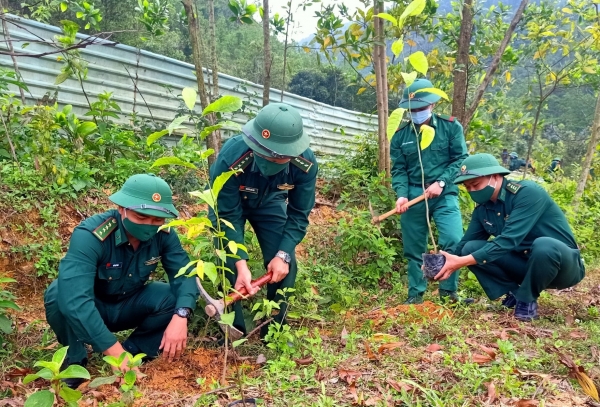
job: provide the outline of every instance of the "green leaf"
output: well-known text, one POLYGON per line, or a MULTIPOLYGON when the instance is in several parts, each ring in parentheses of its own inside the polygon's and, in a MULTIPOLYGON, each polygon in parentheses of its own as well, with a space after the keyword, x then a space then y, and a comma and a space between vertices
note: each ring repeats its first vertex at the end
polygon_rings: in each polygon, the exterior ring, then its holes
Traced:
POLYGON ((56 374, 58 374, 60 367, 62 363, 58 363, 50 361, 38 361, 33 365, 36 367, 42 367, 47 369, 51 371, 56 374))
POLYGON ((408 5, 400 17, 399 21, 402 23, 407 17, 420 15, 423 11, 426 5, 426 0, 414 0, 408 5))
POLYGON ((224 250, 216 249, 215 250, 215 251, 220 260, 224 263, 226 262, 227 256, 226 252, 224 250))
POLYGON ((96 131, 97 127, 95 123, 90 121, 86 121, 78 125, 77 130, 77 134, 83 137, 85 137, 91 134, 96 131))
POLYGON ((213 284, 216 283, 218 276, 216 267, 214 263, 210 262, 205 262, 204 265, 204 273, 209 279, 213 284))
POLYGON ((402 37, 398 39, 392 44, 391 49, 395 56, 398 57, 399 55, 402 51, 404 46, 403 37, 402 37))
POLYGON ((12 278, 4 277, 2 278, 0 278, 0 283, 13 283, 18 281, 12 278))
POLYGON ((167 128, 169 135, 172 134, 173 131, 177 129, 185 128, 186 127, 181 125, 182 123, 189 119, 189 115, 185 115, 176 118, 171 122, 167 128))
POLYGON ((54 394, 48 390, 42 390, 37 392, 36 392, 29 396, 24 405, 24 407, 52 407, 54 403, 54 394))
POLYGON ((118 379, 118 375, 114 375, 112 376, 95 378, 88 386, 88 387, 92 388, 96 388, 103 385, 112 384, 118 379))
POLYGON ((227 245, 232 254, 237 254, 238 249, 237 244, 235 241, 231 240, 232 241, 229 241, 227 245))
POLYGON ((406 86, 409 86, 413 84, 416 79, 417 75, 417 72, 413 71, 414 72, 408 73, 401 72, 401 74, 404 80, 406 86))
POLYGON ((60 391, 59 393, 60 397, 64 400, 69 403, 78 401, 81 397, 82 393, 79 391, 70 388, 66 386, 62 386, 60 391))
POLYGON ((7 316, 0 314, 0 331, 5 332, 3 333, 9 334, 13 331, 12 324, 12 322, 7 316))
POLYGON ((409 56, 408 59, 411 64, 415 70, 423 74, 424 75, 427 73, 428 69, 428 63, 427 59, 425 55, 422 51, 417 51, 409 56))
POLYGON ((88 371, 83 367, 79 365, 70 365, 56 377, 58 378, 63 379, 69 378, 73 378, 90 379, 90 375, 88 371))
POLYGON ((148 146, 149 146, 159 139, 165 135, 169 133, 169 130, 165 129, 153 133, 148 136, 146 142, 148 146))
POLYGON ((219 218, 220 221, 224 224, 231 229, 235 231, 235 228, 232 223, 222 218, 219 218))
POLYGON ((214 198, 217 199, 220 192, 223 187, 230 177, 239 172, 235 170, 231 170, 223 173, 216 177, 213 183, 212 188, 214 198))
POLYGON ((37 374, 29 374, 27 375, 26 375, 22 382, 23 384, 27 384, 41 377, 37 374))
POLYGON ((184 266, 180 268, 178 272, 175 276, 175 278, 179 277, 187 272, 189 268, 193 265, 199 261, 197 260, 193 260, 191 261, 190 261, 184 266))
POLYGON ((54 378, 54 374, 51 370, 47 368, 44 368, 37 372, 37 374, 38 376, 46 380, 51 380, 54 378))
POLYGON ((204 279, 204 263, 202 260, 198 260, 195 271, 195 275, 202 280, 204 279))
POLYGON ((375 17, 376 17, 389 21, 395 26, 399 25, 398 24, 398 22, 396 18, 391 15, 387 13, 380 13, 374 16, 375 17))
MULTIPOLYGON (((145 353, 139 353, 129 359, 128 364, 131 367, 136 367, 141 365, 142 363, 142 359, 147 356, 145 353)), ((140 375, 143 373, 139 373, 140 375)))
POLYGON ((396 108, 390 115, 388 119, 387 132, 387 137, 390 141, 393 135, 394 135, 400 124, 403 116, 406 109, 400 108, 396 108))
POLYGON ((215 112, 225 113, 230 112, 234 112, 238 110, 242 107, 242 102, 241 98, 234 96, 225 95, 218 99, 214 102, 209 105, 203 110, 202 115, 207 115, 208 113, 215 112))
POLYGON ((56 79, 54 84, 57 85, 59 85, 66 81, 70 76, 70 72, 64 72, 60 74, 59 74, 56 79))
POLYGON ((206 150, 201 153, 201 159, 206 159, 210 156, 214 154, 215 150, 211 148, 206 150))
POLYGON ((136 372, 133 370, 128 370, 125 374, 124 376, 125 384, 132 386, 135 384, 136 378, 136 372))
POLYGON ((60 7, 61 12, 65 12, 68 8, 68 4, 65 2, 61 2, 60 7))
POLYGON ((229 326, 233 326, 233 324, 235 316, 235 312, 231 312, 224 314, 223 313, 219 322, 221 324, 229 326))
POLYGON ((247 341, 247 339, 245 338, 241 338, 243 339, 240 339, 236 341, 232 342, 233 349, 234 348, 235 348, 242 344, 243 343, 247 341))
POLYGON ((117 368, 120 368, 120 364, 117 358, 113 356, 106 356, 102 358, 104 359, 103 360, 110 365, 117 368))
POLYGON ((431 127, 427 125, 423 124, 422 124, 420 129, 421 133, 421 137, 420 146, 421 150, 423 150, 427 148, 432 142, 435 136, 435 130, 431 127))
POLYGON ((13 301, 5 300, 1 300, 0 303, 0 308, 10 308, 19 311, 21 310, 19 306, 15 303, 13 301))
POLYGON ((172 165, 177 165, 189 168, 196 169, 196 166, 177 157, 170 156, 172 157, 162 157, 158 159, 152 164, 151 168, 159 166, 172 165))
POLYGON ((189 193, 192 196, 200 198, 202 201, 206 203, 214 210, 215 206, 215 200, 212 194, 212 190, 206 190, 202 191, 193 191, 189 193))
POLYGON ((193 110, 196 103, 197 93, 197 91, 193 88, 189 87, 185 87, 182 91, 182 97, 185 103, 189 110, 193 110))
POLYGON ((444 99, 447 100, 449 100, 449 98, 447 94, 442 90, 437 88, 423 88, 418 90, 417 90, 413 93, 417 94, 421 92, 425 92, 432 93, 438 95, 444 99))

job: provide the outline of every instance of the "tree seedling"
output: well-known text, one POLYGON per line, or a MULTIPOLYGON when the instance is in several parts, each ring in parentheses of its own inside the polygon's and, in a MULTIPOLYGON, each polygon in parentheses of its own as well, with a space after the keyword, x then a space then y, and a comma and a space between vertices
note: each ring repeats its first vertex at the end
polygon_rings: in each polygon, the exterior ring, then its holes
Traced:
POLYGON ((134 400, 142 395, 137 389, 135 385, 138 375, 144 375, 138 371, 134 370, 142 364, 142 359, 146 354, 141 353, 134 356, 127 352, 123 352, 118 358, 111 356, 106 356, 102 359, 109 364, 113 369, 114 374, 107 377, 100 377, 93 380, 89 385, 90 388, 95 388, 103 385, 112 384, 119 380, 121 383, 119 390, 121 393, 121 401, 118 405, 130 406, 133 405, 134 400), (122 364, 126 357, 128 370, 122 369, 122 364))
POLYGON ((85 368, 79 365, 71 365, 61 371, 61 368, 67 353, 68 346, 58 349, 54 354, 51 361, 38 361, 33 365, 36 367, 42 367, 42 369, 36 373, 27 375, 23 381, 24 385, 40 378, 50 381, 50 385, 53 391, 47 389, 38 391, 29 396, 25 403, 24 407, 50 407, 54 405, 56 395, 63 400, 70 407, 78 407, 77 401, 81 398, 82 394, 80 391, 69 388, 62 380, 75 378, 82 379, 90 379, 90 374, 85 368))

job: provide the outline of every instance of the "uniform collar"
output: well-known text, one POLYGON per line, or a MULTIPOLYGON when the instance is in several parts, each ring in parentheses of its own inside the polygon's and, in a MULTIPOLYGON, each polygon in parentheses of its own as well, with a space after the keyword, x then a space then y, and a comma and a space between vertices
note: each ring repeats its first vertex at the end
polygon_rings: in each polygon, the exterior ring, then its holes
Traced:
POLYGON ((115 233, 115 246, 118 246, 117 247, 121 245, 129 242, 125 229, 123 225, 121 216, 117 211, 117 216, 116 216, 118 224, 118 227, 115 233))
POLYGON ((498 195, 498 199, 504 202, 505 202, 506 198, 506 188, 505 188, 508 181, 503 176, 502 186, 501 184, 501 189, 498 195))

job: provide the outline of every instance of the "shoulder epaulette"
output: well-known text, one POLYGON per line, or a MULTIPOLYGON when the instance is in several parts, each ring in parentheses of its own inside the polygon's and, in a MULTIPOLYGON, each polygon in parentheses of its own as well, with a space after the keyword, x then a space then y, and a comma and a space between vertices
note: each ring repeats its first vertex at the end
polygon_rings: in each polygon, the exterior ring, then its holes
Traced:
MULTIPOLYGON (((253 161, 254 160, 252 151, 248 151, 232 164, 229 168, 236 171, 245 170, 253 161)), ((238 176, 239 172, 234 175, 238 176)))
POLYGON ((506 191, 507 190, 513 194, 515 194, 521 189, 522 185, 514 182, 508 182, 505 187, 506 191))
POLYGON ((302 170, 303 172, 308 173, 314 164, 309 160, 303 157, 299 156, 291 159, 291 163, 302 170))
POLYGON ((454 122, 456 117, 448 115, 444 114, 437 114, 438 117, 442 119, 450 122, 454 122))
POLYGON ((402 120, 399 126, 396 131, 398 131, 406 127, 410 122, 411 121, 406 120, 402 120))
POLYGON ((165 233, 170 234, 171 230, 171 227, 168 227, 161 230, 161 231, 165 233))
POLYGON ((110 217, 93 231, 94 236, 96 236, 100 241, 104 241, 118 226, 116 219, 114 217, 110 217))

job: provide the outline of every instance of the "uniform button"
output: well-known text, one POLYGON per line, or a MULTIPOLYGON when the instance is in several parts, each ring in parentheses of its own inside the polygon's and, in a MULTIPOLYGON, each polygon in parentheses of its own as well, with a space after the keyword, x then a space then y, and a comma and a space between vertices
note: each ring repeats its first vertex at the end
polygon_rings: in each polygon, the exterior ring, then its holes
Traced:
POLYGON ((497 216, 501 216, 501 215, 500 211, 498 214, 497 212, 497 216))
POLYGON ((524 254, 527 254, 529 252, 526 250, 525 249, 524 254))
POLYGON ((487 261, 485 260, 483 260, 484 265, 487 261))
POLYGON ((109 280, 112 280, 112 277, 109 277, 109 280))
POLYGON ((123 294, 126 294, 126 292, 123 292, 123 294))
POLYGON ((244 196, 244 199, 248 199, 247 196, 244 196))
POLYGON ((129 274, 129 277, 132 277, 132 274, 129 274))

